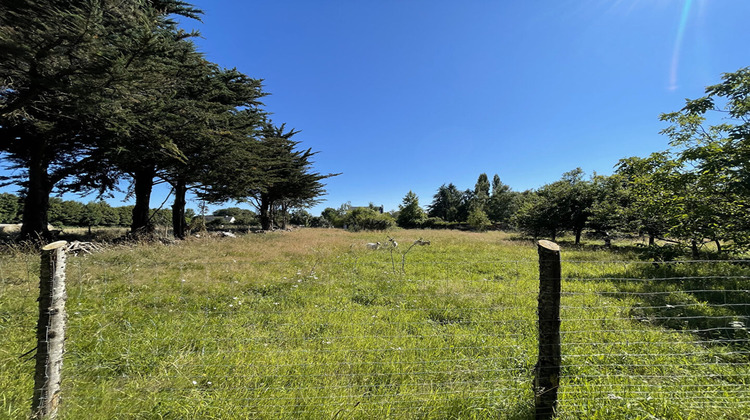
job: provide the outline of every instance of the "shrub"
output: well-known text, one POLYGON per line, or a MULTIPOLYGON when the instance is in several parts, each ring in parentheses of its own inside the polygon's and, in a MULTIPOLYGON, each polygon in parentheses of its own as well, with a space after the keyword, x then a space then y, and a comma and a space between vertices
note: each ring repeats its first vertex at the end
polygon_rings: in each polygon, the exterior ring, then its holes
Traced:
POLYGON ((479 208, 475 208, 470 211, 467 221, 472 228, 478 231, 485 231, 491 224, 490 220, 485 212, 479 208))
POLYGON ((394 219, 388 214, 384 213, 382 214, 370 208, 360 207, 353 209, 347 213, 344 219, 346 227, 350 230, 356 231, 363 230, 386 230, 394 226, 394 219))

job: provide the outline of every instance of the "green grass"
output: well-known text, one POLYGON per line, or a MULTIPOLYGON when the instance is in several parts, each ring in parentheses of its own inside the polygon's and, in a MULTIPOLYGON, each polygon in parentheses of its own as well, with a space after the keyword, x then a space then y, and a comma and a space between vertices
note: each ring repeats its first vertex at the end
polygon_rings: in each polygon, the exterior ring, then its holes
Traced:
MULTIPOLYGON (((536 360, 537 255, 533 242, 513 240, 507 234, 396 230, 390 233, 400 244, 398 251, 365 249, 365 242, 385 241, 386 234, 311 229, 279 234, 253 235, 232 239, 191 240, 182 244, 114 248, 98 254, 68 258, 68 324, 61 413, 62 419, 395 418, 453 419, 533 418, 532 370, 536 360), (433 241, 430 246, 414 247, 402 261, 402 252, 418 237, 433 241)), ((748 288, 750 268, 733 263, 652 265, 636 262, 630 250, 611 251, 563 247, 563 365, 559 418, 747 418, 750 414, 748 335, 744 328, 726 328, 731 321, 748 323, 748 288), (674 280, 635 281, 631 279, 669 278, 674 280)), ((0 257, 0 418, 25 419, 29 412, 34 362, 17 357, 34 347, 38 286, 38 256, 17 253, 0 257)))

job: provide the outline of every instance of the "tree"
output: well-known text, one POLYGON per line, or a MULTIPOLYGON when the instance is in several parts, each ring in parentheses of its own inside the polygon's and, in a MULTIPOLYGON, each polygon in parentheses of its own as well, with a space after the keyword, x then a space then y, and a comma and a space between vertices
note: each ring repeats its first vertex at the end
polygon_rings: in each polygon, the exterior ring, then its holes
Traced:
POLYGON ((371 207, 356 207, 347 212, 344 218, 344 223, 349 230, 357 231, 364 230, 386 230, 390 228, 394 225, 393 217, 389 214, 380 212, 371 207))
POLYGON ((610 176, 595 176, 592 181, 595 194, 595 200, 591 207, 591 214, 587 222, 587 227, 599 235, 605 238, 605 244, 610 245, 612 231, 619 231, 621 232, 630 231, 627 218, 628 210, 631 205, 628 186, 624 181, 623 177, 618 174, 610 176))
POLYGON ((479 206, 475 206, 470 212, 467 221, 470 226, 476 230, 481 231, 479 232, 486 230, 489 225, 491 224, 490 220, 486 214, 479 206))
POLYGON ((596 191, 592 182, 583 179, 583 172, 580 167, 563 174, 561 181, 552 184, 551 188, 556 209, 559 216, 562 219, 563 227, 572 231, 575 236, 575 245, 580 244, 581 235, 591 214, 591 209, 594 203, 596 196, 596 191))
POLYGON ((632 157, 620 160, 616 167, 618 176, 627 194, 628 207, 624 209, 623 214, 633 230, 646 233, 649 238, 649 245, 654 245, 656 238, 668 234, 678 223, 678 216, 683 205, 684 195, 679 163, 667 152, 652 153, 648 158, 632 157))
POLYGON ((562 228, 562 224, 560 219, 557 215, 550 195, 545 193, 543 187, 538 191, 524 191, 520 196, 518 209, 512 219, 514 225, 527 234, 535 238, 543 236, 550 236, 553 241, 556 239, 557 234, 562 228))
POLYGON ((321 213, 321 218, 327 222, 331 226, 340 228, 341 226, 342 228, 344 223, 343 218, 345 216, 335 209, 331 207, 326 207, 321 213))
POLYGON ((479 175, 479 176, 477 181, 475 185, 473 199, 472 197, 471 209, 476 210, 480 210, 486 214, 490 196, 490 183, 488 177, 485 172, 479 175))
POLYGON ((492 183, 492 190, 487 207, 487 215, 493 222, 498 223, 508 224, 515 210, 516 193, 512 191, 509 186, 501 182, 499 176, 495 173, 492 183))
POLYGON ((295 208, 305 208, 314 205, 325 192, 322 180, 339 174, 322 174, 312 171, 312 157, 317 153, 310 149, 302 150, 296 149, 300 142, 291 139, 299 132, 294 129, 287 131, 284 124, 276 126, 269 120, 265 120, 257 137, 242 136, 236 139, 236 147, 231 154, 227 154, 221 166, 215 167, 209 175, 217 180, 223 180, 223 186, 218 182, 209 182, 212 188, 199 191, 198 196, 210 202, 224 202, 230 200, 249 202, 257 209, 262 228, 269 231, 278 220, 283 227, 287 222, 288 210, 295 208), (276 216, 282 217, 280 221, 276 216))
POLYGON ((0 193, 0 223, 19 223, 22 209, 20 197, 9 193, 0 193))
POLYGON ((396 222, 398 226, 406 228, 419 228, 426 218, 426 214, 419 205, 419 201, 417 195, 410 190, 403 199, 402 203, 399 207, 399 213, 396 222))
POLYGON ((428 217, 436 217, 448 222, 456 222, 460 221, 459 217, 462 204, 462 193, 458 190, 454 184, 451 183, 446 186, 444 183, 433 197, 433 201, 428 207, 428 217))
POLYGON ((583 172, 580 168, 564 173, 561 180, 543 186, 534 193, 525 195, 514 222, 523 230, 535 236, 546 234, 555 240, 558 233, 567 230, 572 231, 575 236, 575 243, 579 245, 582 232, 590 215, 596 195, 592 182, 583 179, 583 172))
POLYGON ((199 64, 193 68, 193 78, 183 78, 182 86, 173 113, 179 116, 173 120, 179 123, 174 125, 168 134, 181 153, 182 158, 169 161, 163 176, 172 186, 175 196, 172 208, 173 214, 173 229, 176 238, 184 239, 187 227, 184 216, 186 201, 186 195, 189 190, 216 188, 212 183, 218 180, 210 175, 215 167, 230 159, 235 142, 228 137, 248 137, 254 135, 261 125, 262 119, 258 99, 265 95, 261 90, 261 80, 252 79, 235 70, 224 70, 195 57, 199 64))
POLYGON ((721 83, 705 88, 706 96, 688 101, 681 111, 663 114, 660 119, 673 124, 662 132, 670 138, 672 146, 677 149, 677 159, 692 174, 694 186, 701 192, 695 209, 701 216, 697 222, 703 225, 701 229, 707 236, 720 227, 724 232, 716 232, 716 245, 721 246, 718 236, 733 243, 738 250, 750 248, 750 107, 747 100, 750 95, 750 68, 746 67, 731 73, 723 73, 721 83))
POLYGON ((164 14, 183 11, 187 17, 197 12, 182 1, 159 1, 135 3, 110 0, 54 2, 47 0, 21 0, 0 3, 0 144, 0 150, 14 169, 21 171, 19 176, 5 181, 22 182, 24 202, 22 236, 27 238, 48 237, 47 218, 51 193, 55 188, 72 191, 91 189, 106 190, 112 187, 116 177, 111 177, 106 161, 94 158, 94 153, 111 133, 128 131, 129 127, 116 117, 141 89, 134 89, 132 82, 148 72, 133 73, 132 64, 159 53, 159 27, 165 25, 164 14))
POLYGON ((85 212, 85 208, 83 204, 72 200, 63 200, 56 197, 50 198, 49 213, 49 222, 55 226, 80 226, 85 212))

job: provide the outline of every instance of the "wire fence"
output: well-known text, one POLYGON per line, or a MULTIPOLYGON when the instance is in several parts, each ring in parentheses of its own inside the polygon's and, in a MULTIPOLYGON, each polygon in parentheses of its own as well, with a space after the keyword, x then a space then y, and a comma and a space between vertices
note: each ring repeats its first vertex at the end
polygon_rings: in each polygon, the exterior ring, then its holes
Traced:
POLYGON ((90 268, 79 269, 80 277, 71 279, 71 308, 69 358, 83 361, 75 370, 81 381, 72 381, 66 391, 69 400, 89 399, 92 406, 102 406, 111 391, 122 397, 106 404, 120 405, 113 410, 123 417, 147 416, 156 405, 197 417, 233 412, 257 418, 354 416, 449 417, 471 410, 489 415, 499 410, 525 412, 533 408, 529 375, 533 367, 535 293, 519 283, 534 281, 515 274, 520 265, 533 272, 533 264, 527 261, 429 264, 410 264, 411 275, 403 274, 391 264, 350 260, 332 264, 318 263, 314 268, 249 262, 182 264, 171 266, 130 265, 97 267, 100 273, 92 277, 90 268), (104 292, 92 299, 85 289, 94 281, 104 292), (486 278, 486 273, 506 273, 503 278, 486 278), (85 319, 109 320, 92 324, 85 319))
POLYGON ((750 279, 747 261, 688 261, 665 263, 621 262, 598 263, 600 272, 612 271, 612 275, 579 276, 583 262, 569 262, 562 267, 571 274, 565 281, 562 296, 562 351, 563 359, 560 402, 561 413, 572 418, 582 418, 596 413, 604 416, 628 410, 665 418, 747 418, 750 413, 750 344, 747 326, 750 319, 750 279))
MULTIPOLYGON (((128 259, 71 258, 67 268, 68 324, 60 417, 66 418, 534 418, 534 372, 538 354, 539 263, 532 259, 508 261, 447 257, 442 262, 412 260, 404 264, 381 252, 376 261, 357 254, 342 255, 334 261, 264 262, 229 260, 218 262, 192 261, 170 264, 128 259)), ((750 414, 750 264, 745 261, 703 261, 655 264, 630 261, 566 261, 563 249, 560 319, 561 355, 557 418, 747 418, 750 414)), ((28 316, 33 312, 9 301, 13 293, 24 294, 20 286, 3 280, 3 314, 18 309, 28 316)), ((39 268, 27 262, 29 279, 39 268)), ((7 351, 17 355, 29 344, 7 351)))

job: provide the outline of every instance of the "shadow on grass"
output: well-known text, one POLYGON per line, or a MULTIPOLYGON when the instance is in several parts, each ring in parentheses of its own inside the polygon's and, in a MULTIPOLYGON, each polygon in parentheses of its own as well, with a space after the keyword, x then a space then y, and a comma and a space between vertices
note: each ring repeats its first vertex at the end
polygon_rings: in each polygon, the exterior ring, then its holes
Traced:
POLYGON ((629 311, 632 318, 648 324, 695 334, 711 344, 746 348, 750 347, 750 268, 750 262, 708 261, 694 261, 651 264, 643 264, 631 266, 625 276, 620 273, 611 276, 611 282, 619 291, 599 293, 616 298, 635 298, 638 302, 629 311))

